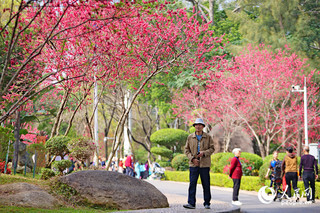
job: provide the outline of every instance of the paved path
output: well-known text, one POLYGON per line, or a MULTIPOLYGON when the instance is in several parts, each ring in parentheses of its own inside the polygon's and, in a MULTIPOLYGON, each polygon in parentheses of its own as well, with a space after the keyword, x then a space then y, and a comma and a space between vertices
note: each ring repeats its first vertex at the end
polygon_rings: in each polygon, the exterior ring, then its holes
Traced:
MULTIPOLYGON (((134 213, 141 212, 145 213, 148 212, 153 213, 190 212, 198 213, 207 212, 239 212, 239 208, 238 210, 237 207, 231 205, 232 190, 231 188, 227 188, 211 186, 212 199, 211 210, 204 209, 203 204, 203 199, 202 186, 198 184, 197 191, 197 206, 196 210, 191 210, 185 209, 181 206, 187 203, 187 199, 188 183, 180 182, 163 181, 155 180, 146 180, 152 184, 167 196, 170 207, 163 209, 154 209, 131 211, 127 211, 134 213)), ((320 213, 320 200, 316 200, 316 204, 289 204, 291 205, 286 204, 284 205, 279 202, 274 202, 270 204, 263 204, 258 200, 257 192, 253 192, 245 191, 240 190, 239 200, 244 203, 240 210, 244 213, 314 213, 320 213)))

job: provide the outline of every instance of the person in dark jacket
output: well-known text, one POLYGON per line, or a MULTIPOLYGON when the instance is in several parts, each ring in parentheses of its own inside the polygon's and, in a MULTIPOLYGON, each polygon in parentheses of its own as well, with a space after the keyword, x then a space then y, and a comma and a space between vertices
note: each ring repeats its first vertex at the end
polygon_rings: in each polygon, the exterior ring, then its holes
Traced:
POLYGON ((285 173, 285 177, 286 183, 288 187, 287 192, 288 197, 291 197, 291 183, 292 181, 293 190, 294 188, 296 194, 298 194, 298 190, 297 186, 298 176, 297 171, 298 173, 298 163, 296 155, 293 153, 293 149, 292 147, 288 147, 286 152, 287 154, 284 158, 283 162, 282 163, 282 171, 286 172, 285 173))
POLYGON ((309 187, 310 185, 312 192, 310 193, 307 193, 307 201, 312 201, 313 204, 315 201, 315 181, 318 177, 318 166, 315 157, 309 154, 309 146, 305 146, 303 150, 304 151, 304 155, 301 158, 301 160, 299 170, 299 175, 301 179, 301 177, 302 167, 303 169, 303 180, 305 188, 306 189, 310 188, 309 187), (311 193, 311 197, 310 196, 311 193))
POLYGON ((232 151, 235 156, 235 157, 232 158, 230 168, 230 172, 229 177, 233 179, 233 184, 234 182, 233 188, 233 192, 232 203, 233 205, 237 205, 239 206, 243 204, 238 200, 239 191, 241 182, 242 172, 242 166, 240 161, 239 158, 241 154, 241 150, 240 148, 236 148, 232 151))

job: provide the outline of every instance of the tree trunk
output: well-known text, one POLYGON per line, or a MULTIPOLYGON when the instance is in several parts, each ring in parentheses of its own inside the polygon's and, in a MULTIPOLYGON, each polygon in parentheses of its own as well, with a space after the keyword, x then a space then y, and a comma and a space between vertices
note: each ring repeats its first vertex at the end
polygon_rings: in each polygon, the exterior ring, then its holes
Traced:
POLYGON ((215 0, 209 0, 209 15, 212 27, 213 25, 214 27, 214 10, 215 0))
POLYGON ((55 137, 53 136, 57 135, 57 132, 59 132, 58 125, 59 127, 59 124, 64 108, 66 104, 71 91, 72 90, 68 89, 64 91, 66 92, 65 93, 62 101, 58 112, 56 116, 56 119, 51 132, 50 138, 55 137))
POLYGON ((80 107, 84 101, 88 94, 89 93, 85 93, 84 97, 80 101, 77 106, 72 115, 68 123, 68 126, 65 132, 64 136, 67 136, 72 126, 72 123, 77 112, 80 108, 80 107))
POLYGON ((155 107, 156 115, 156 131, 160 130, 160 118, 159 111, 158 107, 155 107))
POLYGON ((224 152, 228 152, 229 150, 230 140, 231 142, 231 136, 230 132, 226 133, 225 132, 224 141, 224 152))
POLYGON ((18 163, 18 155, 19 151, 20 135, 19 133, 20 129, 20 111, 17 111, 16 114, 16 121, 14 131, 15 142, 14 151, 13 165, 14 167, 14 173, 15 175, 16 171, 18 163))
POLYGON ((266 156, 266 151, 264 146, 263 143, 259 143, 259 148, 261 155, 262 158, 264 159, 266 156))

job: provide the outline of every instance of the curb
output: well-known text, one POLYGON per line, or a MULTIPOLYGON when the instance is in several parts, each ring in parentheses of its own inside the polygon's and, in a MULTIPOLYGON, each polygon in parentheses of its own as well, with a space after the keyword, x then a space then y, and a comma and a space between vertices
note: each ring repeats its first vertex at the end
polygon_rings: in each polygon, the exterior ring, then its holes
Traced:
POLYGON ((214 200, 212 206, 211 204, 211 209, 206 209, 203 207, 198 208, 194 209, 186 209, 181 205, 170 205, 170 207, 166 208, 150 209, 130 210, 124 212, 131 213, 182 213, 186 212, 201 213, 207 213, 211 212, 218 213, 241 213, 241 211, 240 207, 232 205, 228 203, 219 201, 218 202, 217 204, 213 204, 216 202, 214 200))

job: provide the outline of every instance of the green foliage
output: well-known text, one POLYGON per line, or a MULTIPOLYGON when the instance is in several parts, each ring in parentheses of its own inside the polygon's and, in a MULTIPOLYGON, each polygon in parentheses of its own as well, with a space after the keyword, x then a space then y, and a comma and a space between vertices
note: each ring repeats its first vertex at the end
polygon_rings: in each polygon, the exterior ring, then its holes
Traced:
POLYGON ((55 172, 50 169, 46 168, 42 168, 41 171, 41 175, 40 179, 45 180, 51 179, 50 178, 55 176, 55 172))
POLYGON ((30 144, 27 148, 27 151, 32 155, 36 152, 34 151, 40 152, 44 152, 46 149, 44 145, 40 143, 39 144, 37 143, 32 143, 34 144, 30 144))
POLYGON ((90 157, 93 153, 95 149, 95 146, 92 140, 93 139, 82 137, 77 137, 79 138, 75 138, 71 139, 68 145, 69 151, 70 149, 70 154, 75 158, 83 162, 90 157))
POLYGON ((69 168, 72 164, 70 160, 61 160, 59 161, 54 161, 53 163, 53 167, 57 169, 60 173, 62 175, 63 175, 63 171, 67 168, 69 168))
POLYGON ((67 154, 69 153, 68 144, 70 140, 70 138, 65 136, 56 136, 50 139, 46 142, 45 146, 50 155, 62 156, 60 157, 62 158, 67 154))
MULTIPOLYGON (((5 160, 8 148, 8 145, 9 141, 14 141, 14 138, 13 129, 8 127, 4 127, 0 126, 0 160, 5 160)), ((12 153, 13 151, 13 147, 11 144, 9 147, 9 152, 12 153)))
POLYGON ((35 184, 41 184, 44 182, 41 180, 39 180, 40 177, 37 173, 34 179, 32 173, 27 173, 27 177, 24 176, 24 174, 19 174, 17 173, 16 175, 2 174, 1 173, 0 184, 1 185, 14 183, 23 182, 35 184))
POLYGON ((174 145, 175 146, 180 148, 185 145, 186 140, 188 136, 188 134, 186 131, 178 129, 160 129, 152 134, 150 138, 151 142, 154 143, 164 146, 165 146, 169 149, 172 149, 174 145))
POLYGON ((223 156, 228 155, 229 157, 233 157, 234 155, 231 153, 225 153, 221 152, 223 153, 216 153, 212 155, 211 156, 211 172, 216 173, 222 173, 223 169, 223 168, 220 169, 219 165, 219 161, 223 156))
POLYGON ((189 160, 185 154, 180 154, 176 156, 172 159, 172 160, 171 164, 173 168, 174 168, 178 171, 185 171, 189 169, 189 160))
POLYGON ((242 152, 240 158, 241 163, 242 163, 243 172, 245 176, 252 176, 250 175, 258 176, 260 167, 262 166, 263 162, 262 158, 259 156, 255 154, 250 153, 242 152), (241 158, 243 158, 246 160, 241 161, 241 158))
POLYGON ((213 157, 211 159, 211 168, 213 172, 219 173, 223 173, 223 170, 226 165, 230 164, 231 163, 226 161, 234 156, 234 154, 229 152, 228 152, 226 153, 217 153, 212 155, 213 157))
POLYGON ((191 126, 193 127, 190 127, 189 132, 191 134, 195 132, 195 127, 191 126))
POLYGON ((271 49, 276 50, 280 48, 284 49, 287 45, 290 47, 290 51, 295 53, 302 58, 309 58, 308 62, 311 64, 311 68, 319 68, 320 53, 319 49, 320 33, 319 27, 320 21, 320 14, 313 11, 319 11, 320 7, 319 3, 316 1, 305 1, 302 3, 298 0, 282 1, 266 0, 262 1, 250 0, 246 0, 234 6, 227 11, 228 17, 233 22, 239 25, 238 28, 243 38, 242 46, 248 44, 246 43, 257 44, 263 43, 270 46, 271 49), (242 8, 236 12, 232 12, 238 6, 242 8))
POLYGON ((134 147, 134 154, 135 160, 141 162, 139 163, 143 162, 143 163, 147 161, 148 157, 148 152, 143 147, 139 145, 140 146, 134 147))
POLYGON ((74 200, 73 198, 78 195, 77 191, 68 185, 59 181, 57 178, 52 178, 50 182, 50 189, 51 193, 62 196, 65 200, 71 202, 71 201, 74 202, 74 200))
POLYGON ((152 153, 158 155, 171 159, 173 154, 173 152, 167 148, 165 147, 152 147, 151 150, 152 153))

